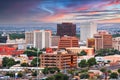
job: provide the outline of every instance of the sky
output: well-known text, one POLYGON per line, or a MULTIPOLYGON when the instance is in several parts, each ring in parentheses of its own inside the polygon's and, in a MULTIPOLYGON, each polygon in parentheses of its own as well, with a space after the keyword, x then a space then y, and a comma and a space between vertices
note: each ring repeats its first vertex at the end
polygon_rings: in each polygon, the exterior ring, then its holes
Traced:
POLYGON ((88 21, 95 21, 99 23, 120 23, 120 0, 0 0, 0 24, 21 23, 54 23, 69 22, 78 23, 88 21))

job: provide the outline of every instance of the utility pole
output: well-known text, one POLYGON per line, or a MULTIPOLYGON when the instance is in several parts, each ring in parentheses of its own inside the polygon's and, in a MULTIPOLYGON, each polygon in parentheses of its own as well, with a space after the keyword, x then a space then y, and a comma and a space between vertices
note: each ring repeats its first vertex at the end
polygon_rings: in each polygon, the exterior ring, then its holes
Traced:
POLYGON ((38 58, 39 49, 38 47, 37 52, 37 80, 39 80, 39 74, 38 65, 39 63, 38 62, 39 56, 38 58))

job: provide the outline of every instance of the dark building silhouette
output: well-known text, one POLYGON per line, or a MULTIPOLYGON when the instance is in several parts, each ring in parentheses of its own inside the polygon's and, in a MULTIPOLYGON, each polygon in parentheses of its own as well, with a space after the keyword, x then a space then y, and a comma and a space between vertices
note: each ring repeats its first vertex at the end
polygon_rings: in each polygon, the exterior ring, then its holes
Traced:
POLYGON ((60 36, 61 37, 65 35, 70 36, 76 36, 76 25, 71 23, 64 23, 60 24, 57 24, 57 36, 60 36))
POLYGON ((0 36, 0 43, 6 43, 7 39, 7 36, 0 36))

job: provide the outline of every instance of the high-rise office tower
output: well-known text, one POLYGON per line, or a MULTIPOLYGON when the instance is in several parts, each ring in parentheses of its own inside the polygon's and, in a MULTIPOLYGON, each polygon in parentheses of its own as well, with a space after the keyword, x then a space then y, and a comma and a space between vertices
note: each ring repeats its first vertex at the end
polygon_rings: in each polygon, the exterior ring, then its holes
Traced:
POLYGON ((60 24, 57 24, 57 36, 60 36, 61 37, 65 35, 70 36, 76 36, 76 25, 71 23, 64 23, 60 24))
POLYGON ((96 34, 94 34, 95 44, 95 49, 97 50, 107 48, 112 48, 112 35, 110 34, 106 31, 100 31, 96 34))
POLYGON ((83 22, 85 23, 81 23, 80 26, 80 40, 83 41, 87 41, 88 38, 93 38, 93 35, 97 33, 97 27, 96 23, 92 22, 83 22))
MULTIPOLYGON (((32 46, 40 49, 46 48, 51 46, 51 31, 39 30, 35 30, 37 31, 30 32, 28 32, 32 34, 26 34, 26 43, 27 41, 27 40, 31 43, 34 45, 32 46), (31 39, 31 41, 28 40, 31 39), (30 37, 27 37, 28 36, 30 37), (28 38, 29 39, 27 39, 27 38, 28 38)), ((28 44, 28 43, 27 42, 27 44, 28 44)))
POLYGON ((51 31, 48 31, 41 30, 37 31, 34 31, 34 47, 41 49, 46 48, 51 46, 51 31))

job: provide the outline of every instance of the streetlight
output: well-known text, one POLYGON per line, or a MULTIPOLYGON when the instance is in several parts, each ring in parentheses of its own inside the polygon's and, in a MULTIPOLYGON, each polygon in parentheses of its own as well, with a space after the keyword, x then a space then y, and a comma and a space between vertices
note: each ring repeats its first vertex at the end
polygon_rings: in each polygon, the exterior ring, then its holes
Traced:
POLYGON ((37 80, 39 80, 39 75, 38 75, 39 73, 38 68, 38 63, 39 65, 38 60, 39 56, 38 58, 39 49, 38 47, 37 52, 37 80))

